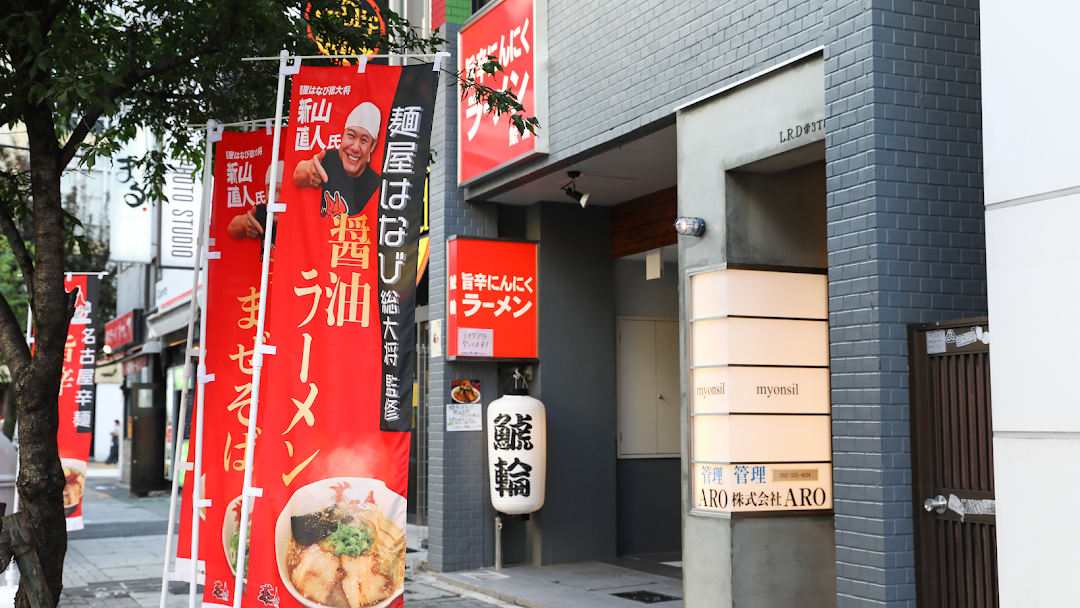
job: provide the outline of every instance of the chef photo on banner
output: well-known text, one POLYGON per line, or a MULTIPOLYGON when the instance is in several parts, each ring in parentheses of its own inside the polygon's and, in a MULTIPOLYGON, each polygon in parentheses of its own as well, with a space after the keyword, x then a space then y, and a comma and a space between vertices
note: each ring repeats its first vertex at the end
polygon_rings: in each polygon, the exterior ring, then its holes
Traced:
MULTIPOLYGON (((266 217, 266 203, 259 203, 246 212, 233 217, 227 228, 227 234, 234 239, 252 238, 261 240, 265 229, 266 217)), ((279 161, 277 181, 274 201, 281 202, 281 182, 284 169, 284 161, 279 161)), ((264 193, 268 195, 271 176, 271 167, 267 166, 264 178, 264 193)))
POLYGON ((293 182, 298 187, 321 187, 322 191, 320 210, 320 216, 358 215, 371 198, 378 195, 382 177, 370 163, 372 154, 378 144, 382 117, 379 108, 373 103, 366 101, 356 106, 349 115, 343 128, 340 146, 336 149, 323 150, 308 160, 298 162, 293 173, 293 182))

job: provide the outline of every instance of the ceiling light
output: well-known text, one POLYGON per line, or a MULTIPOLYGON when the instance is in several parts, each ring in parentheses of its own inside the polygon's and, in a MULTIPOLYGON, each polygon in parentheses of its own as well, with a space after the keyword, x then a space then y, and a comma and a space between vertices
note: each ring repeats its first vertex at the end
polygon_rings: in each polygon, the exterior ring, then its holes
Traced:
POLYGON ((692 236, 703 236, 706 226, 705 222, 702 218, 690 217, 678 217, 674 225, 676 232, 681 235, 692 236))
POLYGON ((575 182, 576 178, 581 175, 581 171, 569 171, 568 175, 571 179, 570 183, 566 186, 562 188, 566 194, 568 196, 578 202, 582 208, 585 208, 590 195, 587 193, 583 193, 577 190, 575 182))

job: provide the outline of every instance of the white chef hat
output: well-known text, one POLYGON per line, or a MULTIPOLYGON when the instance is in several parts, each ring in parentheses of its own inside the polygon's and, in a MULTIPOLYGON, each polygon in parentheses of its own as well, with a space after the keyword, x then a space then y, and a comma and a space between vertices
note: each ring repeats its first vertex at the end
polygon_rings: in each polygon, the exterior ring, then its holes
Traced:
POLYGON ((381 120, 381 113, 377 106, 370 102, 364 102, 355 107, 347 118, 344 128, 357 127, 367 130, 374 139, 378 139, 380 130, 381 120))
MULTIPOLYGON (((284 161, 278 161, 278 167, 277 182, 280 183, 282 182, 282 175, 284 171, 284 161)), ((268 167, 265 174, 264 181, 264 185, 269 186, 271 178, 271 171, 273 167, 272 163, 268 167)))

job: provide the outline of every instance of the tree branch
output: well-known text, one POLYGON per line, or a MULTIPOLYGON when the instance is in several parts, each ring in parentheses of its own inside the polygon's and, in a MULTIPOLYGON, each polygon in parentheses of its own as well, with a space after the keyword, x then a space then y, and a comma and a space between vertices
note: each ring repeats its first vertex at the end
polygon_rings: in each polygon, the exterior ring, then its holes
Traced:
POLYGON ((34 265, 33 260, 15 223, 13 214, 6 201, 0 199, 0 230, 7 239, 22 272, 24 281, 27 286, 31 284, 34 272, 34 265))
POLYGON ((55 21, 68 6, 71 0, 48 0, 45 5, 43 12, 42 28, 42 38, 47 40, 49 31, 50 32, 55 21))
POLYGON ((23 336, 21 327, 6 297, 0 294, 0 350, 14 378, 19 369, 31 362, 30 349, 23 336))
MULTIPOLYGON (((129 91, 138 84, 154 76, 174 69, 198 57, 218 52, 221 46, 239 32, 241 28, 237 27, 224 32, 187 52, 133 73, 126 78, 123 85, 110 88, 105 94, 105 98, 112 101, 124 92, 129 91)), ((60 168, 66 167, 103 112, 103 104, 95 104, 94 108, 83 116, 62 149, 60 159, 60 168)))

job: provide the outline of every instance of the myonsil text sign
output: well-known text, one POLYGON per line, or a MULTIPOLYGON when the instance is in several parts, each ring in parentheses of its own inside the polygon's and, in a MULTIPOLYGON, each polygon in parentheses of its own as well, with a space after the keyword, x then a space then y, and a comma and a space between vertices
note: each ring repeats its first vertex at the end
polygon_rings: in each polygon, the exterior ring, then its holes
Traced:
MULTIPOLYGON (((525 109, 525 115, 538 117, 541 127, 547 127, 547 89, 546 0, 501 0, 488 5, 468 22, 459 33, 459 67, 464 69, 481 84, 501 90, 512 89, 525 109), (489 56, 495 56, 503 67, 503 71, 489 76, 477 68, 487 61, 489 56)), ((546 131, 542 128, 534 135, 528 132, 520 135, 508 116, 499 117, 487 113, 485 105, 471 96, 459 102, 459 182, 467 183, 534 156, 547 153, 546 131)))

